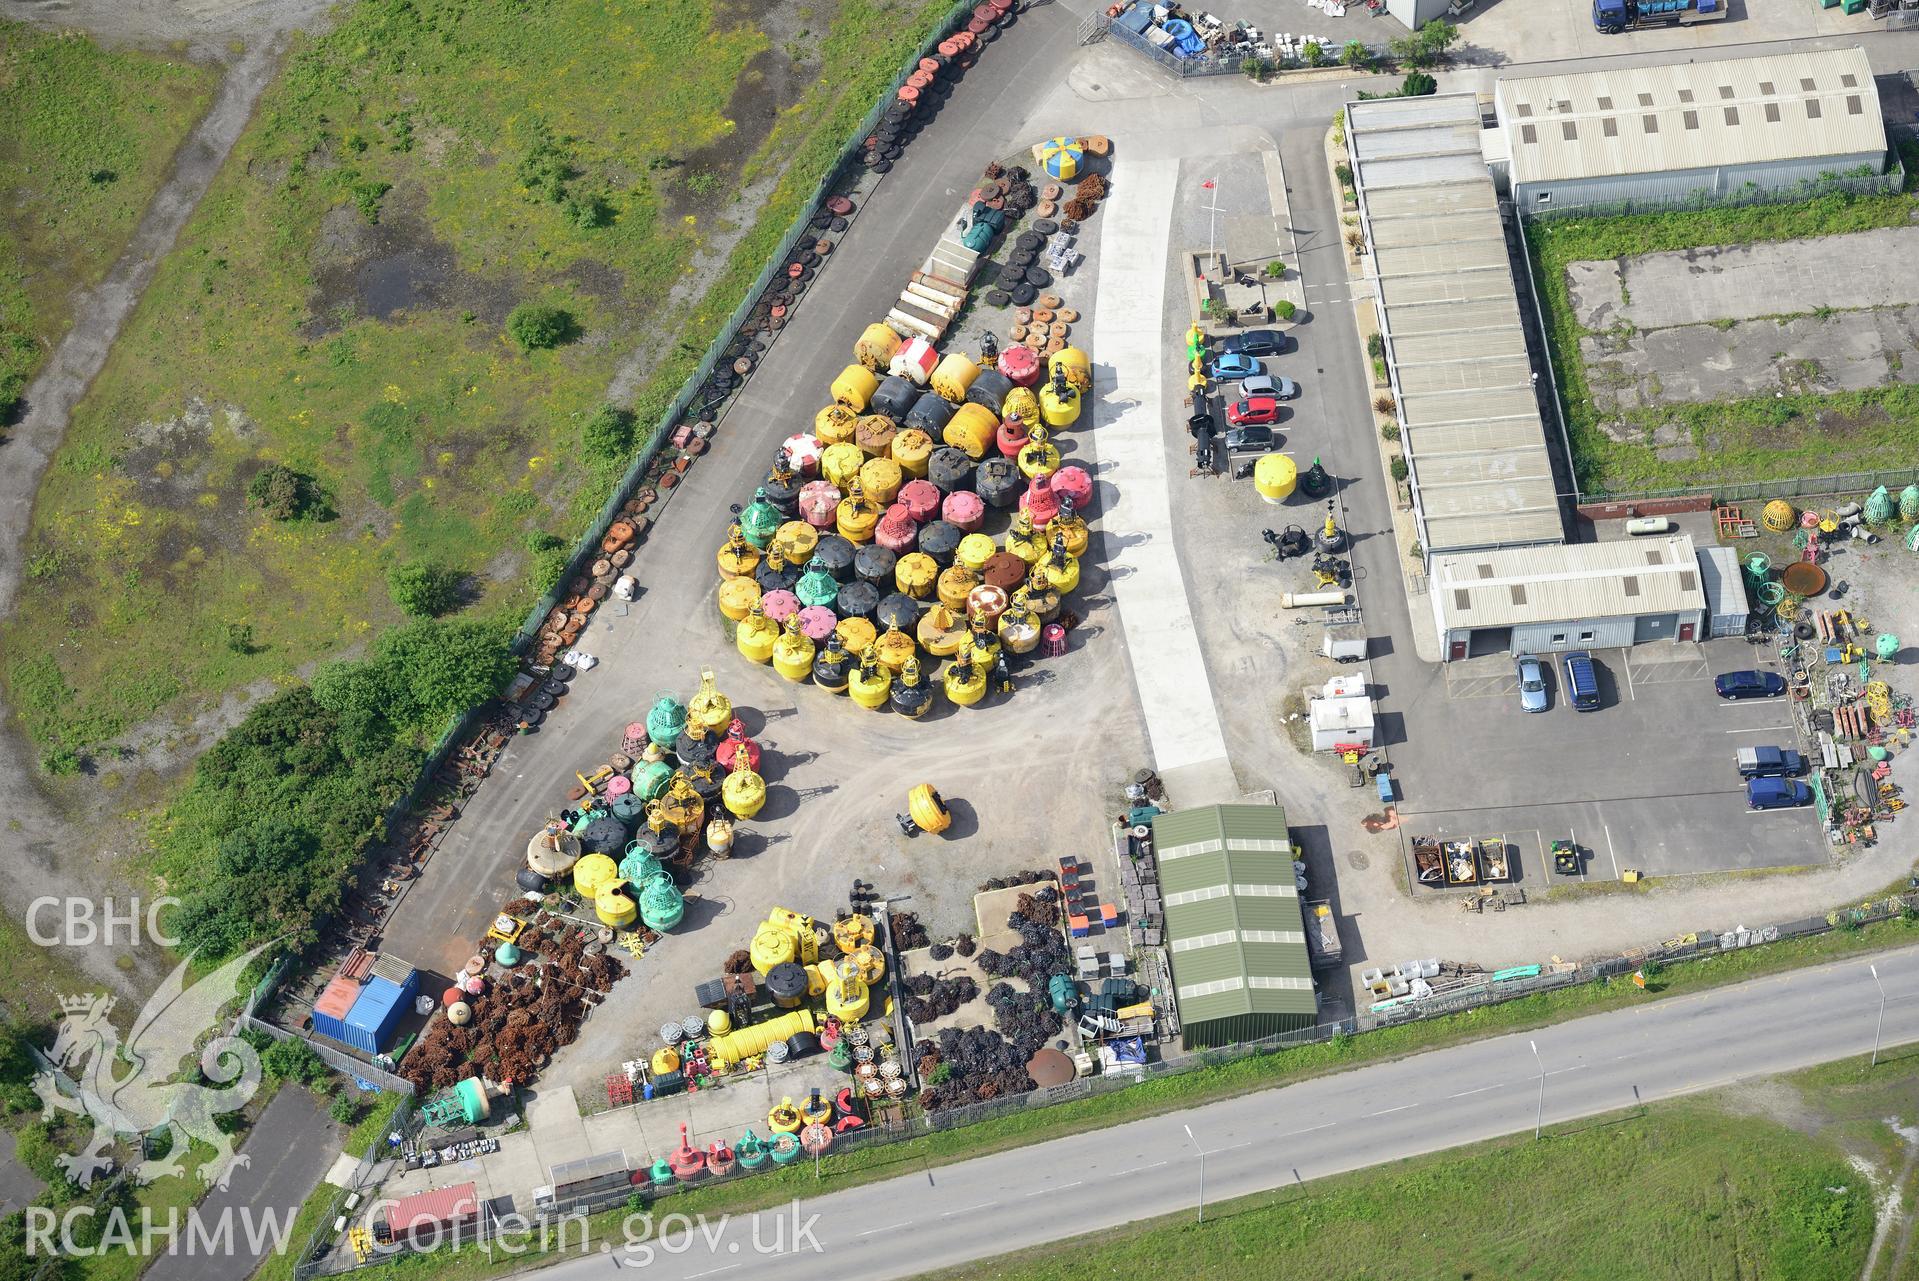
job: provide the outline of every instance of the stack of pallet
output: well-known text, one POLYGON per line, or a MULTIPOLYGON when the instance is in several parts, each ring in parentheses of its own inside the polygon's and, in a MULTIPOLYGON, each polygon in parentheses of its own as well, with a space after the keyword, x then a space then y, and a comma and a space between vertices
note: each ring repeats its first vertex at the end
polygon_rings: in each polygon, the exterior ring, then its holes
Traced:
POLYGON ((915 272, 885 319, 885 323, 904 338, 921 337, 932 343, 939 342, 965 303, 969 287, 981 257, 949 233, 941 238, 919 270, 915 272))

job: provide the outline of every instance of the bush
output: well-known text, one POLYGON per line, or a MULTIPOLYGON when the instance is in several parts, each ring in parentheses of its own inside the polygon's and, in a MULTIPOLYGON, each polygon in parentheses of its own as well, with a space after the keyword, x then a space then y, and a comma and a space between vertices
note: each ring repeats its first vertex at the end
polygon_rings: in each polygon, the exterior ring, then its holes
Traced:
POLYGON ((1436 93, 1437 87, 1435 78, 1429 74, 1421 71, 1414 71, 1406 75, 1402 82, 1399 94, 1403 97, 1430 96, 1436 93))
POLYGON ((1408 465, 1403 457, 1394 457, 1391 461, 1389 469, 1393 481, 1404 481, 1408 478, 1409 472, 1408 465))
POLYGON ((1417 32, 1393 40, 1390 47, 1395 59, 1408 69, 1423 70, 1438 64, 1460 37, 1457 26, 1443 20, 1435 20, 1428 23, 1417 32))
POLYGON ((1375 332, 1368 335, 1367 342, 1367 353, 1369 357, 1378 358, 1383 356, 1385 348, 1382 334, 1375 332))
POLYGON ((1327 61, 1326 49, 1317 41, 1307 41, 1301 50, 1303 59, 1309 67, 1317 67, 1324 66, 1327 61))
POLYGON ((391 567, 386 576, 392 600, 409 616, 419 618, 435 618, 450 612, 458 605, 463 576, 458 570, 428 562, 410 562, 391 567))
POLYGON ((524 302, 513 309, 507 320, 506 333, 525 352, 556 347, 571 340, 577 333, 575 321, 570 313, 559 307, 524 302))
POLYGON ((633 453, 637 420, 630 411, 610 405, 602 405, 581 425, 580 434, 582 450, 588 461, 603 468, 622 468, 633 453))
POLYGON ((1354 183, 1354 174, 1350 165, 1344 162, 1340 162, 1335 165, 1335 176, 1342 187, 1352 187, 1354 183))
POLYGON ((1345 43, 1341 50, 1340 61, 1349 68, 1364 69, 1370 66, 1373 59, 1371 51, 1366 44, 1358 40, 1352 40, 1345 43))
POLYGON ((1263 270, 1266 278, 1276 280, 1284 279, 1287 269, 1282 261, 1275 259, 1268 262, 1263 270))
POLYGON ((1292 321, 1297 313, 1297 306, 1290 300, 1283 299, 1274 304, 1274 313, 1280 321, 1292 321))
POLYGON ((1379 430, 1381 438, 1386 441, 1391 442, 1399 440, 1401 436, 1401 429, 1397 421, 1389 421, 1381 425, 1379 430))
POLYGON ((329 1077, 329 1069, 312 1048, 304 1041, 294 1036, 283 1040, 278 1040, 260 1055, 262 1072, 267 1079, 284 1080, 310 1086, 323 1082, 329 1077))
POLYGON ((529 555, 528 579, 536 594, 543 595, 557 585, 565 573, 570 560, 568 545, 558 536, 546 531, 533 530, 525 536, 525 545, 529 555))
POLYGON ((1334 113, 1332 120, 1332 141, 1337 146, 1344 146, 1346 139, 1346 119, 1343 107, 1334 113))
POLYGON ((1240 63, 1240 68, 1243 74, 1255 81, 1263 81, 1268 73, 1269 65, 1265 60, 1259 57, 1249 55, 1240 63))
POLYGON ((340 1124, 349 1125, 355 1121, 359 1111, 357 1102, 349 1092, 342 1090, 333 1099, 328 1110, 332 1119, 340 1124))
POLYGON ((246 492, 249 503, 270 519, 284 521, 306 518, 323 520, 332 517, 329 495, 314 477, 275 462, 265 467, 249 481, 246 492))
POLYGON ((1372 404, 1375 411, 1383 415, 1390 415, 1395 412, 1396 404, 1392 396, 1388 394, 1382 394, 1374 398, 1372 404))

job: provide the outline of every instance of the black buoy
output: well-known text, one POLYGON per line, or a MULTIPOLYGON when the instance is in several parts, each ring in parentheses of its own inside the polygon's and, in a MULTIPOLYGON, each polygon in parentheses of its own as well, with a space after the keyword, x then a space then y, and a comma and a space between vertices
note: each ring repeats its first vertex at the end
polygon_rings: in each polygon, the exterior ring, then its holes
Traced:
POLYGON ((871 618, 879 603, 879 591, 873 584, 861 580, 842 585, 837 595, 834 610, 838 618, 871 618))
POLYGON ((946 520, 937 520, 925 525, 919 533, 918 550, 931 558, 943 569, 953 565, 958 544, 965 535, 958 527, 946 520))
POLYGON ((545 893, 549 888, 549 883, 546 878, 529 868, 521 870, 516 877, 516 883, 521 889, 530 893, 545 893))
POLYGON ((853 581, 853 571, 856 549, 851 541, 837 534, 825 534, 819 540, 812 554, 812 560, 822 565, 835 580, 843 584, 853 581))
POLYGON ((627 844, 628 836, 625 824, 609 815, 591 821, 580 834, 582 853, 598 853, 617 859, 623 852, 627 844))
POLYGON ((1332 504, 1328 503, 1326 520, 1319 531, 1315 541, 1319 550, 1330 555, 1342 551, 1346 545, 1346 534, 1335 524, 1332 504))
POLYGON ((883 597, 879 603, 875 616, 877 623, 882 627, 896 627, 910 634, 916 629, 920 614, 918 602, 904 593, 892 592, 883 597))
POLYGON ((1330 487, 1330 479, 1319 458, 1315 457, 1311 466, 1299 479, 1299 487, 1309 497, 1317 498, 1324 495, 1330 487))
POLYGON ((979 464, 976 471, 975 488, 987 505, 999 510, 1008 510, 1016 506, 1024 485, 1014 460, 1001 456, 988 457, 979 464))
POLYGON ((775 965, 767 971, 765 978, 765 988, 777 1006, 784 1009, 795 1009, 806 999, 809 985, 805 969, 796 962, 786 961, 775 965))
POLYGON ((858 548, 854 558, 854 574, 861 580, 872 584, 884 591, 894 584, 898 556, 891 549, 874 544, 868 544, 858 548))
POLYGON ((844 692, 848 686, 852 660, 835 633, 820 649, 813 664, 812 675, 815 684, 832 692, 844 692))
POLYGON ((774 467, 759 488, 759 492, 783 516, 789 519, 796 518, 800 479, 788 463, 783 447, 779 453, 774 467))
POLYGON ((801 575, 802 569, 785 561, 778 548, 774 546, 754 571, 754 579, 761 589, 763 594, 775 591, 791 591, 801 575))
POLYGON ((689 721, 675 741, 674 754, 680 764, 687 767, 710 766, 715 762, 717 745, 712 736, 704 728, 689 721))
POLYGON ((944 495, 973 488, 974 462, 960 449, 950 446, 943 446, 934 450, 929 459, 927 479, 944 495))

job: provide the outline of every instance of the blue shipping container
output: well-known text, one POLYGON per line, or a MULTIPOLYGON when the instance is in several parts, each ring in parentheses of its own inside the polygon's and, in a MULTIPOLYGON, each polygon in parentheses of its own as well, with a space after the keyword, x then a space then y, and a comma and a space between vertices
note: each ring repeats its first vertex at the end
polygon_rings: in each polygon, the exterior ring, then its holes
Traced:
POLYGON ((383 977, 372 978, 364 987, 344 1021, 342 1041, 370 1055, 380 1053, 390 1041, 394 1030, 410 1005, 418 987, 417 971, 409 973, 403 986, 383 977))

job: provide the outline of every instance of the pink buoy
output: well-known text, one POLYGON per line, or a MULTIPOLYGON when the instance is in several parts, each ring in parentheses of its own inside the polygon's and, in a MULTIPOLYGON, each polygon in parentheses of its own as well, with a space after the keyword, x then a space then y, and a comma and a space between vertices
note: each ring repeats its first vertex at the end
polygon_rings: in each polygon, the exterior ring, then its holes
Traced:
POLYGON ((1800 522, 1802 528, 1815 529, 1819 526, 1821 518, 1818 512, 1812 509, 1807 509, 1801 513, 1800 522))
POLYGON ((802 608, 798 614, 799 627, 803 635, 817 643, 825 640, 835 629, 838 621, 836 616, 832 610, 824 606, 815 605, 802 608))
POLYGON ((790 466, 804 477, 814 477, 818 475, 823 446, 817 437, 810 433, 800 433, 788 438, 782 445, 790 466))
POLYGON ((908 482, 899 492, 896 505, 904 507, 907 515, 914 521, 922 524, 930 520, 937 519, 941 501, 940 491, 930 480, 919 479, 908 482))
POLYGON ((1043 368, 1039 355, 1023 345, 1008 347, 1000 354, 996 368, 1003 375, 1016 385, 1031 388, 1038 383, 1043 368))
POLYGON ((608 780, 605 786, 605 795, 610 798, 626 794, 631 788, 631 779, 624 775, 616 774, 608 780))
POLYGON ((1093 502, 1094 486, 1089 474, 1079 465, 1068 465, 1062 467, 1051 476, 1051 488, 1059 497, 1070 499, 1076 512, 1083 514, 1090 511, 1093 502))
POLYGON ((1020 451, 1029 443, 1030 435, 1024 423, 1016 418, 1007 418, 1001 422, 996 435, 996 447, 1002 456, 1015 459, 1020 451))
POLYGON ((983 524, 984 504, 978 495, 970 491, 960 490, 948 495, 944 501, 942 509, 942 518, 966 533, 978 532, 983 524))
POLYGON ((1040 652, 1043 657, 1055 658, 1063 656, 1067 651, 1066 630, 1060 623, 1049 623, 1043 628, 1040 645, 1040 652))
POLYGON ((486 988, 486 980, 484 976, 474 975, 466 978, 463 984, 465 991, 468 995, 476 996, 483 994, 486 988))
POLYGON ((832 530, 835 526, 838 507, 843 497, 839 488, 824 480, 813 480, 802 487, 798 502, 801 515, 807 524, 817 529, 832 530))
POLYGON ((764 593, 761 599, 761 607, 766 617, 776 623, 782 624, 800 610, 800 603, 796 595, 790 591, 781 590, 764 593))
POLYGON ((905 504, 897 502, 888 508, 876 526, 874 538, 878 545, 898 555, 904 555, 916 548, 920 524, 911 517, 905 504))
POLYGON ((1060 497, 1054 486, 1050 475, 1041 475, 1034 478, 1019 499, 1020 507, 1030 513, 1035 528, 1043 528, 1059 513, 1060 497))

